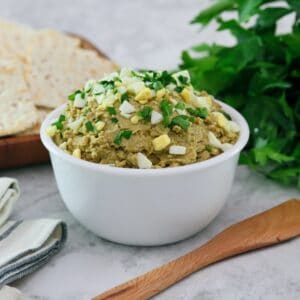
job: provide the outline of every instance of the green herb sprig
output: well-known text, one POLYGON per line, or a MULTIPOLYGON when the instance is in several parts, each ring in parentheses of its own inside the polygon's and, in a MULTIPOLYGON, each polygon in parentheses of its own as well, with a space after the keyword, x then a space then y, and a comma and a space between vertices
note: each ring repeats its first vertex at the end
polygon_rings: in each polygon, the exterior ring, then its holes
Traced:
POLYGON ((187 130, 189 127, 191 123, 190 124, 189 118, 188 116, 181 115, 174 117, 171 121, 171 122, 169 126, 172 127, 176 125, 180 127, 185 130, 187 130))
POLYGON ((81 98, 84 99, 85 95, 85 93, 80 90, 76 90, 76 91, 68 96, 68 98, 70 101, 74 101, 77 94, 81 94, 81 98))
POLYGON ((112 107, 107 107, 106 110, 110 115, 116 115, 117 113, 115 108, 111 106, 112 107))
POLYGON ((242 154, 240 162, 249 166, 268 177, 285 184, 292 184, 300 187, 300 52, 300 8, 299 1, 293 0, 282 1, 279 6, 278 1, 262 0, 253 1, 249 0, 218 0, 205 10, 201 11, 191 22, 205 27, 213 20, 218 23, 218 31, 228 31, 235 37, 236 43, 232 46, 226 46, 218 44, 200 44, 182 53, 182 63, 180 68, 189 71, 194 88, 206 90, 239 110, 246 118, 250 126, 251 136, 246 149, 242 154), (278 20, 292 13, 296 13, 291 32, 283 34, 276 34, 276 24, 278 20), (223 12, 237 12, 238 18, 223 19, 223 12), (254 21, 245 25, 252 17, 254 21), (276 7, 271 6, 276 3, 276 7))
POLYGON ((128 141, 132 135, 132 131, 130 130, 123 130, 119 132, 115 135, 114 142, 116 145, 120 145, 121 143, 123 138, 127 139, 128 141))
POLYGON ((57 126, 55 127, 60 130, 63 129, 63 123, 66 119, 65 115, 61 114, 56 122, 52 123, 53 126, 57 126))
POLYGON ((164 99, 163 99, 160 104, 160 108, 162 112, 163 116, 163 122, 164 126, 168 127, 171 121, 171 117, 173 110, 173 106, 168 100, 164 99))
POLYGON ((196 109, 190 108, 185 109, 193 116, 198 117, 205 119, 208 115, 208 110, 205 108, 194 108, 196 109))
POLYGON ((149 106, 144 106, 141 111, 138 112, 138 116, 142 118, 142 119, 146 121, 150 121, 151 117, 151 114, 153 110, 153 108, 149 106))
POLYGON ((91 121, 87 121, 85 124, 85 126, 88 132, 94 132, 95 130, 95 128, 92 122, 91 121))

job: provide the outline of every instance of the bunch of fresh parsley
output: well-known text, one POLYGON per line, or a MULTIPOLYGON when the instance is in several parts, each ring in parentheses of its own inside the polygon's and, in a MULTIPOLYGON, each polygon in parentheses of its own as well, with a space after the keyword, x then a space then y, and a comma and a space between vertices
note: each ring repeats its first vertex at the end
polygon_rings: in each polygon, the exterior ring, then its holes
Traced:
POLYGON ((300 0, 273 1, 267 0, 219 0, 195 17, 192 23, 206 26, 214 19, 218 24, 218 31, 229 30, 236 40, 235 45, 231 47, 214 44, 200 44, 182 53, 182 63, 180 68, 189 70, 192 79, 192 83, 196 88, 206 90, 239 110, 248 121, 252 133, 246 149, 242 154, 240 162, 246 164, 269 177, 282 183, 300 186, 300 0), (280 35, 276 34, 276 25, 278 20, 285 16, 292 14, 294 19, 293 27, 290 33, 280 35), (224 12, 234 12, 238 14, 238 18, 224 19, 224 12))

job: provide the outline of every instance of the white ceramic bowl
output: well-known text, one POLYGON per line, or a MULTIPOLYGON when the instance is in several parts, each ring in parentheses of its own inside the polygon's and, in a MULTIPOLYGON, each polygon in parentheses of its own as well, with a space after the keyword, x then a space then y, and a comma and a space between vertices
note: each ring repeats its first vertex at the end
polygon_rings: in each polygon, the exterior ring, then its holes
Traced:
POLYGON ((65 105, 58 108, 48 115, 41 127, 41 138, 44 145, 49 150, 56 180, 61 196, 70 212, 85 226, 93 232, 103 238, 120 243, 134 245, 159 245, 175 242, 186 238, 198 232, 214 219, 221 210, 230 191, 232 184, 240 152, 247 142, 249 135, 248 125, 243 117, 234 109, 223 103, 219 102, 224 110, 240 125, 241 131, 238 141, 230 150, 206 161, 184 166, 154 170, 147 170, 120 168, 97 164, 75 158, 58 148, 45 132, 47 128, 63 111, 65 105))

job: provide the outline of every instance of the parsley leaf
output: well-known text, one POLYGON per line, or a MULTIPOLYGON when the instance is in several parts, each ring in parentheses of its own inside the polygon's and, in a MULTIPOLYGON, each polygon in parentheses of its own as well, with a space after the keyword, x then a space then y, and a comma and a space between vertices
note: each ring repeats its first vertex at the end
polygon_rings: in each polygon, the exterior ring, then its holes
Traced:
POLYGON ((151 117, 152 109, 153 111, 152 107, 148 106, 144 106, 142 110, 138 112, 138 114, 142 119, 146 121, 150 121, 151 117))
POLYGON ((130 130, 123 130, 119 132, 118 132, 115 137, 114 139, 114 143, 118 145, 120 145, 122 141, 123 137, 124 138, 128 140, 132 135, 132 131, 130 130))
POLYGON ((87 121, 85 124, 85 126, 88 132, 92 132, 95 131, 95 128, 91 121, 87 121))
POLYGON ((111 90, 115 88, 115 82, 112 80, 106 81, 108 80, 104 80, 100 81, 100 84, 107 90, 111 90))
POLYGON ((111 118, 112 123, 118 123, 118 119, 113 117, 114 118, 111 118))
POLYGON ((185 104, 182 102, 178 102, 175 106, 176 109, 183 110, 185 109, 185 104))
POLYGON ((178 80, 179 80, 181 84, 186 85, 187 85, 189 80, 186 76, 180 75, 178 76, 178 80))
POLYGON ((110 115, 116 115, 116 109, 113 107, 107 107, 106 110, 110 115))
POLYGON ((176 86, 175 89, 175 91, 179 93, 183 91, 182 90, 185 88, 182 86, 176 86))
MULTIPOLYGON (((74 101, 77 94, 82 94, 81 90, 76 90, 76 91, 68 96, 68 98, 70 101, 74 101)), ((82 98, 84 98, 83 96, 82 98)))
POLYGON ((65 115, 61 114, 56 122, 52 123, 52 125, 56 126, 57 129, 61 130, 63 128, 63 124, 62 124, 66 119, 65 115))
POLYGON ((129 96, 128 92, 126 92, 122 94, 121 97, 121 103, 125 102, 123 101, 128 101, 129 100, 129 96))
POLYGON ((190 123, 187 116, 179 115, 181 116, 177 116, 173 118, 170 124, 170 127, 172 127, 176 125, 180 127, 185 130, 187 130, 190 125, 190 123))
POLYGON ((185 109, 193 116, 198 117, 205 119, 208 115, 208 110, 205 108, 194 108, 196 109, 190 108, 185 109))
MULTIPOLYGON (((299 89, 300 81, 299 64, 300 52, 300 0, 284 0, 279 2, 274 0, 255 0, 251 1, 231 0, 219 0, 198 14, 191 23, 205 26, 213 20, 219 24, 218 31, 229 31, 235 38, 236 42, 232 46, 200 44, 193 47, 193 52, 189 50, 183 51, 181 69, 189 71, 192 85, 197 89, 205 90, 239 110, 248 121, 251 135, 247 146, 241 155, 240 163, 245 164, 257 171, 272 179, 285 184, 291 184, 300 187, 300 147, 299 143, 300 121, 300 93, 299 89), (295 15, 290 31, 284 34, 276 33, 276 23, 283 17, 292 13, 295 15), (233 18, 222 19, 225 12, 235 12, 239 19, 233 18), (252 24, 247 23, 248 19, 254 19, 252 24)), ((188 110, 192 116, 200 115, 199 111, 188 110)))
POLYGON ((156 91, 161 89, 172 83, 176 84, 176 82, 175 78, 173 78, 172 74, 167 71, 160 72, 152 71, 149 71, 141 73, 142 79, 145 83, 146 86, 156 91))
POLYGON ((165 99, 160 102, 160 108, 162 112, 163 116, 163 122, 164 126, 168 127, 171 121, 170 120, 173 110, 173 108, 172 104, 167 100, 165 99))

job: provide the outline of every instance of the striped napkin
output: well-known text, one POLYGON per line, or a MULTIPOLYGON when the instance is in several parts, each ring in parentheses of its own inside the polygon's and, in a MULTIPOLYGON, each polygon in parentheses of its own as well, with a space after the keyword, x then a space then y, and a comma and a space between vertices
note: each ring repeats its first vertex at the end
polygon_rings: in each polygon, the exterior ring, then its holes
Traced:
POLYGON ((17 181, 11 178, 0 178, 0 299, 21 299, 18 295, 4 298, 7 293, 14 294, 16 290, 4 285, 12 282, 17 279, 19 279, 32 272, 47 263, 50 258, 60 250, 66 241, 67 233, 66 225, 62 221, 54 219, 40 219, 20 221, 7 221, 15 203, 19 197, 20 193, 19 187, 17 181))

